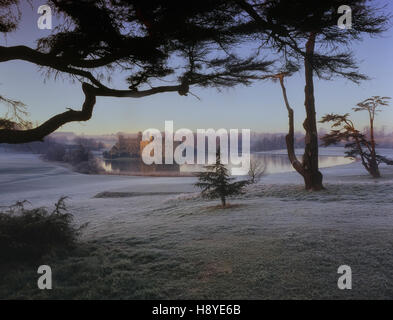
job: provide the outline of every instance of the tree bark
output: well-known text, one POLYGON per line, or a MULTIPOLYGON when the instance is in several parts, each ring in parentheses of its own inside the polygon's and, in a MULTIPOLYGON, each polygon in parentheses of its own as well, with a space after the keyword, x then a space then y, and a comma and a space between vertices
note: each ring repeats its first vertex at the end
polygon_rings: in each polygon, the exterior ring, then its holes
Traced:
POLYGON ((297 172, 303 176, 304 174, 303 166, 297 158, 295 153, 294 132, 294 112, 289 103, 287 96, 286 89, 284 83, 284 74, 277 75, 280 82, 281 87, 286 108, 287 108, 288 114, 289 126, 288 133, 286 136, 286 141, 288 157, 292 165, 297 172))
POLYGON ((367 169, 370 174, 373 178, 380 178, 381 176, 378 165, 375 161, 375 163, 370 163, 370 164, 367 169))
POLYGON ((287 94, 287 90, 284 84, 284 74, 280 74, 276 76, 279 79, 281 87, 283 97, 284 97, 285 106, 288 112, 288 133, 285 138, 285 141, 287 146, 288 158, 295 170, 303 176, 304 172, 302 165, 296 156, 295 149, 295 127, 294 123, 293 110, 289 104, 287 94))
POLYGON ((305 151, 303 157, 302 166, 304 171, 303 176, 305 183, 305 187, 307 190, 318 191, 324 189, 322 182, 323 176, 319 170, 318 155, 318 140, 317 125, 315 107, 313 76, 313 67, 312 60, 314 55, 316 34, 315 33, 311 33, 306 44, 306 51, 304 63, 305 67, 305 79, 306 83, 305 88, 305 100, 306 118, 303 124, 303 126, 306 132, 305 141, 305 151))
POLYGON ((87 121, 91 118, 96 101, 96 97, 122 97, 140 98, 164 92, 177 92, 182 95, 188 91, 188 85, 184 84, 169 86, 164 86, 154 87, 150 89, 141 91, 123 90, 116 90, 103 87, 96 87, 87 83, 83 83, 82 87, 85 97, 85 99, 81 110, 74 110, 70 109, 67 111, 56 115, 37 127, 32 129, 21 130, 13 129, 0 129, 0 143, 18 144, 36 141, 42 141, 48 135, 52 133, 65 124, 70 122, 87 121))
MULTIPOLYGON (((318 168, 318 139, 311 145, 314 149, 316 147, 316 164, 317 172, 314 179, 313 172, 308 168, 312 168, 307 164, 310 163, 305 161, 306 157, 304 155, 302 164, 298 159, 295 153, 294 132, 294 111, 290 106, 288 100, 284 83, 284 74, 279 74, 274 77, 279 79, 282 90, 284 101, 288 112, 289 124, 289 129, 288 133, 286 137, 286 141, 288 157, 293 167, 304 179, 305 183, 305 189, 310 190, 318 191, 324 189, 322 183, 322 174, 319 173, 318 168)), ((314 112, 315 131, 315 135, 317 138, 316 128, 316 124, 315 111, 314 112)), ((308 152, 307 145, 306 141, 306 146, 305 153, 308 152)), ((315 160, 313 157, 312 160, 315 160)), ((306 124, 307 118, 305 122, 306 124)), ((307 140, 307 133, 306 138, 307 140)))
POLYGON ((222 198, 221 196, 222 207, 225 208, 226 206, 226 200, 224 196, 222 198))
POLYGON ((374 109, 371 113, 369 110, 370 124, 370 130, 371 150, 371 158, 369 164, 369 173, 375 178, 380 178, 381 176, 379 169, 378 164, 376 157, 376 146, 374 134, 374 120, 375 112, 374 109))
POLYGON ((24 130, 4 129, 0 129, 0 143, 8 143, 13 144, 26 143, 36 141, 43 141, 44 137, 55 131, 63 125, 70 122, 79 121, 86 121, 91 118, 94 106, 96 102, 96 96, 94 93, 94 87, 86 83, 83 83, 82 88, 86 98, 80 111, 72 110, 71 109, 63 113, 57 115, 51 118, 36 128, 24 130))

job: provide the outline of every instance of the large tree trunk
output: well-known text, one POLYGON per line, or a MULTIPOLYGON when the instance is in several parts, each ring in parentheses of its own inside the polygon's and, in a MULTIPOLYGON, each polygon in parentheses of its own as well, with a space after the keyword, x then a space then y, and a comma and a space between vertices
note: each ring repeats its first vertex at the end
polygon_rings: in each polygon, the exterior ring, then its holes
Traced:
POLYGON ((381 177, 380 173, 376 156, 376 146, 374 134, 374 119, 375 113, 370 113, 369 111, 370 121, 370 130, 371 150, 371 158, 369 162, 369 173, 375 178, 379 178, 381 177))
POLYGON ((373 178, 380 178, 381 176, 377 162, 376 161, 371 163, 370 164, 368 168, 366 168, 370 174, 373 178))
POLYGON ((279 79, 282 90, 285 103, 288 112, 289 122, 289 131, 286 137, 286 141, 289 160, 296 171, 304 178, 306 190, 319 191, 324 189, 322 182, 323 177, 319 170, 318 155, 318 138, 314 94, 312 58, 314 54, 315 42, 316 35, 312 33, 309 38, 306 45, 305 68, 305 78, 306 82, 305 89, 305 100, 306 118, 303 124, 303 126, 306 132, 305 141, 305 151, 301 163, 297 158, 295 153, 294 138, 294 117, 293 110, 290 106, 288 101, 284 84, 284 80, 285 74, 279 74, 273 77, 279 79))
POLYGON ((288 157, 292 165, 297 172, 303 176, 304 176, 304 170, 302 165, 298 159, 295 152, 294 133, 294 113, 292 108, 291 108, 287 97, 286 90, 284 83, 284 74, 280 74, 276 76, 279 80, 281 87, 286 108, 288 112, 288 118, 289 122, 288 133, 286 137, 286 141, 288 157))
POLYGON ((314 96, 313 73, 312 59, 314 54, 316 33, 311 33, 306 44, 306 53, 304 62, 305 68, 305 79, 306 83, 305 88, 305 100, 306 118, 303 124, 303 126, 306 132, 305 141, 305 150, 302 163, 303 171, 303 176, 305 183, 305 188, 308 190, 318 191, 324 189, 322 182, 323 176, 319 170, 318 157, 318 138, 314 96))

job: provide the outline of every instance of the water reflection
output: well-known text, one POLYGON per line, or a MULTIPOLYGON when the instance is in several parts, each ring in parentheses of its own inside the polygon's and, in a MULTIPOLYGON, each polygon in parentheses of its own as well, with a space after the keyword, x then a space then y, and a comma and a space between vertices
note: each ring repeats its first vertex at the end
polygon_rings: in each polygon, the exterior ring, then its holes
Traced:
MULTIPOLYGON (((252 157, 265 164, 267 174, 268 173, 275 173, 295 171, 290 162, 287 155, 283 154, 270 155, 268 154, 253 154, 252 157)), ((348 164, 352 162, 352 160, 345 158, 341 156, 319 156, 319 164, 320 168, 323 168, 335 166, 348 164)))
POLYGON ((114 159, 110 160, 102 159, 101 164, 105 171, 107 172, 121 174, 123 173, 128 174, 147 174, 145 175, 156 173, 169 173, 173 174, 180 171, 180 166, 176 164, 170 165, 164 165, 166 164, 158 165, 147 165, 140 160, 142 159, 122 158, 120 159, 114 159))
MULTIPOLYGON (((188 174, 201 171, 203 166, 199 165, 158 165, 152 166, 144 164, 140 159, 116 159, 114 160, 101 160, 102 166, 106 172, 118 174, 144 174, 148 175, 155 174, 165 175, 188 174)), ((290 163, 286 154, 252 154, 251 157, 252 161, 257 161, 264 165, 266 173, 277 173, 295 171, 290 163)), ((321 168, 329 167, 348 164, 352 162, 350 159, 339 156, 319 156, 319 163, 321 168)))

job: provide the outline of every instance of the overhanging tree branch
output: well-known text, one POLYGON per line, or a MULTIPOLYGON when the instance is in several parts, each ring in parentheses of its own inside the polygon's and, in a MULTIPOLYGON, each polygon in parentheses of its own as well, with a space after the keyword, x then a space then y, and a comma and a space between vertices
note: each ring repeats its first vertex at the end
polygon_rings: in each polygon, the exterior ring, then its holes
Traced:
POLYGON ((72 67, 65 63, 63 59, 54 56, 50 54, 42 53, 38 51, 25 46, 20 46, 8 47, 0 46, 0 62, 3 62, 15 60, 21 60, 33 63, 40 66, 47 67, 63 72, 69 73, 69 74, 81 76, 91 81, 95 85, 99 87, 106 87, 96 79, 90 72, 72 67))
POLYGON ((164 86, 157 87, 147 90, 140 91, 122 90, 116 90, 105 88, 97 88, 87 83, 83 83, 82 88, 85 98, 82 108, 80 111, 70 109, 63 113, 54 116, 36 128, 25 130, 3 129, 0 130, 0 143, 10 143, 14 144, 25 143, 35 141, 41 141, 48 135, 52 133, 66 123, 82 121, 86 121, 90 119, 96 102, 96 98, 100 96, 111 97, 123 97, 140 98, 164 92, 183 92, 184 88, 184 85, 164 86))

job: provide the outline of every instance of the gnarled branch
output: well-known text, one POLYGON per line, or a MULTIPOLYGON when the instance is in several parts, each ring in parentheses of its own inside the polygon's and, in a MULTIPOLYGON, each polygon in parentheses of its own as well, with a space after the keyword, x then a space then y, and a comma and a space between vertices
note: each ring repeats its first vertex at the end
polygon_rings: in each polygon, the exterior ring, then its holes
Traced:
POLYGON ((184 94, 184 84, 171 86, 161 86, 141 91, 121 90, 117 90, 105 88, 98 88, 83 82, 82 87, 85 97, 82 109, 78 111, 70 109, 64 113, 58 114, 48 120, 36 128, 26 130, 0 129, 0 143, 6 143, 15 144, 26 143, 36 141, 41 141, 48 135, 52 133, 66 123, 82 121, 86 121, 90 119, 96 102, 96 97, 100 96, 113 97, 125 97, 140 98, 164 92, 179 92, 179 94, 184 94))

